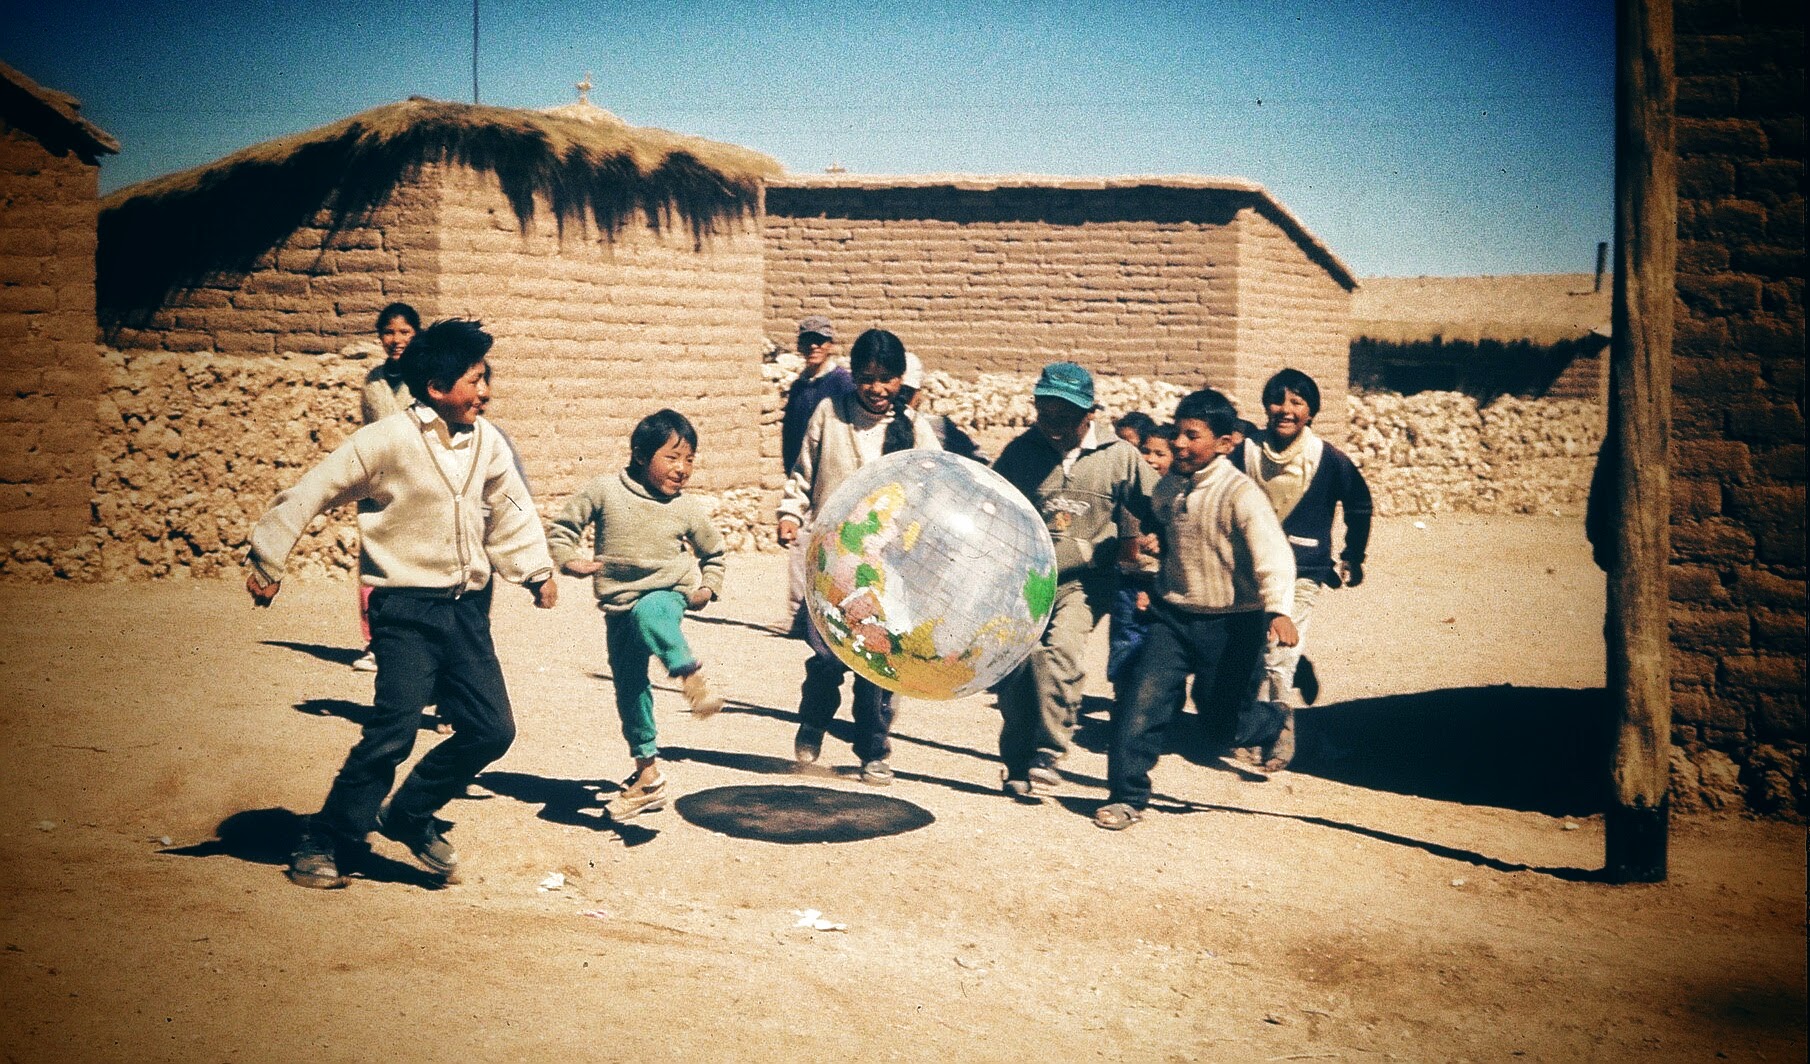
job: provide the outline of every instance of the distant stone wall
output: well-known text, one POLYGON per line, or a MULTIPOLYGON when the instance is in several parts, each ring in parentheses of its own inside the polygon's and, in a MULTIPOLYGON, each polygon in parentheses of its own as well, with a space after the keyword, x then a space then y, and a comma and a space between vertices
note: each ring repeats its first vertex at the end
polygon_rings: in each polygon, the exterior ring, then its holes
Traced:
POLYGON ((896 331, 929 367, 969 379, 984 373, 1033 373, 1049 361, 1074 360, 1106 375, 1161 378, 1190 389, 1213 383, 1250 403, 1269 372, 1286 364, 1299 365, 1341 394, 1346 374, 1346 290, 1267 214, 1266 200, 1247 191, 1153 186, 1106 188, 1034 187, 966 188, 952 185, 769 187, 766 200, 767 332, 774 341, 790 347, 798 318, 818 312, 833 317, 846 344, 868 326, 896 331))
POLYGON ((1684 783, 1738 775, 1731 802, 1765 812, 1805 812, 1806 686, 1806 514, 1804 250, 1804 11, 1796 5, 1741 5, 1683 0, 1675 6, 1679 217, 1671 454, 1672 705, 1676 739, 1690 755, 1678 770, 1684 783))
POLYGON ((98 168, 68 149, 50 151, 37 136, 0 120, 0 542, 19 537, 75 534, 89 525, 87 473, 93 466, 97 438, 93 410, 103 375, 95 339, 95 238, 98 168))

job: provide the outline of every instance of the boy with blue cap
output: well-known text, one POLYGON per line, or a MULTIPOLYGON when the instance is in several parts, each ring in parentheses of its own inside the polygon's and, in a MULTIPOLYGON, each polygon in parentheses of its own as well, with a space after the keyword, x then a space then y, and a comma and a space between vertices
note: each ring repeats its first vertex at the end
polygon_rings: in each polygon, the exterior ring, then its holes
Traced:
POLYGON ((999 700, 1003 718, 1000 746, 1006 793, 1029 801, 1062 782, 1055 765, 1067 752, 1082 700, 1082 657, 1091 632, 1110 612, 1118 585, 1121 526, 1127 516, 1146 512, 1157 477, 1136 448, 1108 430, 1096 430, 1094 380, 1088 369, 1069 361, 1045 365, 1032 393, 1037 417, 1032 426, 1005 446, 994 468, 1028 498, 1045 520, 1055 546, 1059 582, 1048 628, 1026 662, 1001 682, 999 700))

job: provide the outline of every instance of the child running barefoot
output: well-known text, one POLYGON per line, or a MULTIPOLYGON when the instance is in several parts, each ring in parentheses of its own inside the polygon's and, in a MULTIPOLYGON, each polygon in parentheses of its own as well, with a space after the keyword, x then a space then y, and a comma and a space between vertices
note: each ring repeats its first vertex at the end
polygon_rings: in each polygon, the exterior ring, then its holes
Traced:
POLYGON ((606 808, 616 822, 665 808, 668 797, 659 761, 648 660, 657 656, 670 675, 681 679, 682 691, 695 716, 709 717, 725 705, 710 689, 680 626, 685 609, 700 610, 720 594, 725 571, 723 541, 702 500, 682 493, 692 473, 697 446, 697 433, 687 417, 665 408, 641 420, 631 435, 629 465, 622 471, 595 479, 569 501, 550 529, 548 541, 553 559, 568 576, 593 576, 593 588, 606 623, 606 647, 622 729, 636 768, 606 808), (587 532, 595 544, 592 558, 580 557, 587 532))

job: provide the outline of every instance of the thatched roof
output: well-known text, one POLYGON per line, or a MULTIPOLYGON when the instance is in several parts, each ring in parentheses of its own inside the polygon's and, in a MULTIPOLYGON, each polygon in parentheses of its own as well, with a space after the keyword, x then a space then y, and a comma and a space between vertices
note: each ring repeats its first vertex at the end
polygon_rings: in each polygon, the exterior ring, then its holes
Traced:
POLYGON ((1547 345, 1580 339, 1610 322, 1612 286, 1606 276, 1601 291, 1595 291, 1591 273, 1454 277, 1366 278, 1352 298, 1349 336, 1388 343, 1518 341, 1547 345))
POLYGON ((768 183, 772 188, 843 189, 876 191, 941 187, 964 191, 992 192, 1017 189, 1108 190, 1147 188, 1232 193, 1248 197, 1254 206, 1290 236, 1309 258, 1321 265, 1335 281, 1349 291, 1358 285, 1357 279, 1340 258, 1281 201, 1262 185, 1242 178, 1194 175, 1060 176, 1028 174, 996 175, 953 174, 879 175, 831 173, 823 174, 789 174, 768 183))
POLYGON ((80 103, 74 96, 44 87, 9 65, 0 62, 0 111, 7 123, 30 133, 53 152, 73 151, 90 165, 98 164, 101 154, 118 154, 119 144, 115 139, 79 114, 80 103))
POLYGON ((598 107, 577 103, 546 112, 436 101, 417 97, 357 114, 327 126, 251 146, 209 164, 123 188, 102 201, 97 291, 105 319, 159 307, 172 292, 198 285, 212 274, 241 272, 325 210, 333 228, 355 228, 386 202, 393 190, 432 163, 464 166, 496 177, 524 232, 544 207, 562 233, 573 224, 609 237, 637 221, 661 228, 682 224, 695 241, 756 214, 762 181, 782 170, 776 161, 751 149, 626 123, 598 107))

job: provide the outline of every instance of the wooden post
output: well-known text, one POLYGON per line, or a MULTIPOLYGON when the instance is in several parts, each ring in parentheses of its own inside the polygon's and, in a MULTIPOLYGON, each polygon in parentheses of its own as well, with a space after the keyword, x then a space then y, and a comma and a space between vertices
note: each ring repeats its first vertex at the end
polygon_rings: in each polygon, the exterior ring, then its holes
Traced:
POLYGON ((1654 882, 1666 878, 1669 756, 1671 747, 1669 603, 1669 498, 1668 465, 1677 221, 1674 49, 1671 0, 1617 0, 1616 216, 1609 416, 1617 517, 1607 596, 1607 687, 1617 713, 1612 804, 1606 819, 1606 877, 1615 882, 1654 882))

